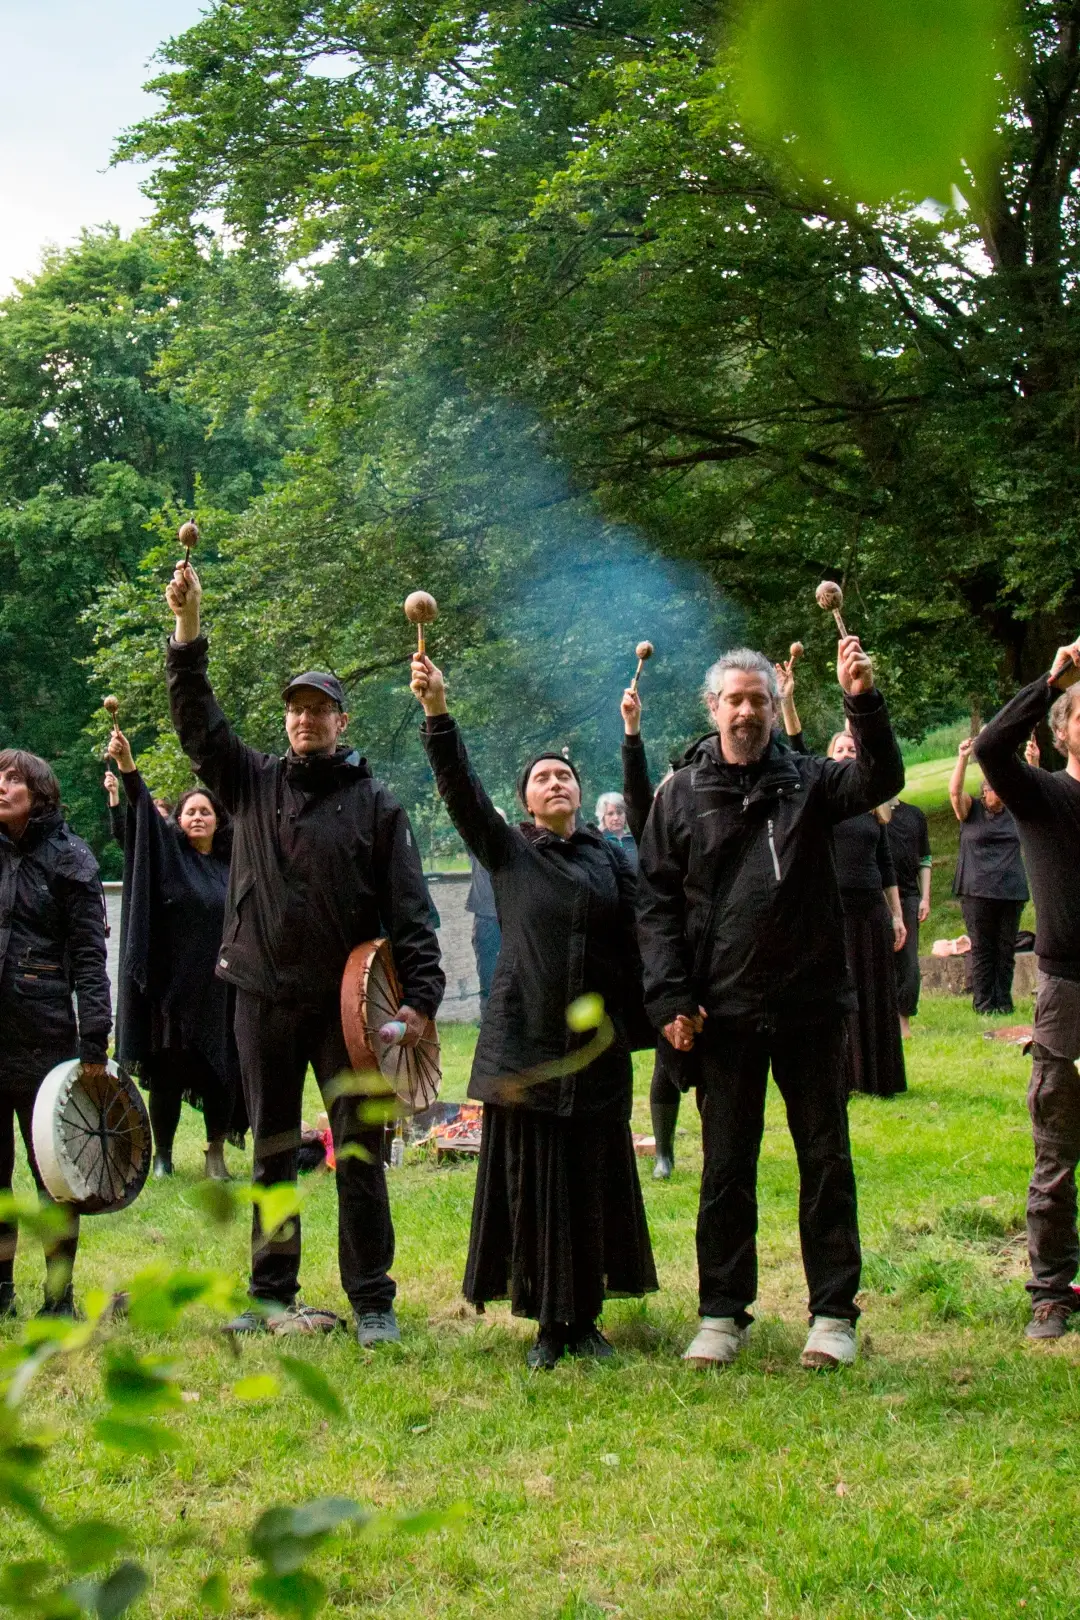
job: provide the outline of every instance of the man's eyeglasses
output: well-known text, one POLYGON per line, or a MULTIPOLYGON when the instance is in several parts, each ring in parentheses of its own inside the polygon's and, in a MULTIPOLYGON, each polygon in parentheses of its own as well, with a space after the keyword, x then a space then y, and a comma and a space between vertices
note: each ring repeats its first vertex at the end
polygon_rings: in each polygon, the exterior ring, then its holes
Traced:
POLYGON ((337 705, 331 702, 311 703, 299 703, 289 702, 286 706, 286 711, 290 716, 299 717, 306 715, 314 719, 323 719, 334 713, 340 712, 337 705))

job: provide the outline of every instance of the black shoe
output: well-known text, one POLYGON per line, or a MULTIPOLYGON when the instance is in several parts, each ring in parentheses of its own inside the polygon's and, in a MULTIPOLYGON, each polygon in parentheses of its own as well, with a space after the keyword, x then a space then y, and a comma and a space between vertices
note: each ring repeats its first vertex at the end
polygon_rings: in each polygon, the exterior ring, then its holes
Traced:
POLYGON ((160 1179, 172 1176, 174 1172, 172 1159, 171 1155, 155 1154, 152 1167, 153 1178, 160 1179))
POLYGON ((567 1350, 572 1356, 586 1357, 598 1360, 608 1360, 614 1358, 616 1354, 615 1348, 603 1335, 594 1322, 582 1332, 568 1336, 567 1350))
POLYGON ((75 1306, 73 1295, 73 1286, 69 1283, 61 1294, 52 1296, 46 1293, 43 1304, 36 1314, 40 1318, 67 1318, 73 1320, 81 1320, 81 1314, 75 1306))
POLYGON ((540 1328, 537 1338, 526 1354, 526 1363, 530 1370, 549 1371, 554 1369, 567 1347, 563 1330, 540 1328))
POLYGON ((17 1314, 15 1291, 13 1282, 7 1281, 0 1284, 0 1320, 14 1318, 17 1314))

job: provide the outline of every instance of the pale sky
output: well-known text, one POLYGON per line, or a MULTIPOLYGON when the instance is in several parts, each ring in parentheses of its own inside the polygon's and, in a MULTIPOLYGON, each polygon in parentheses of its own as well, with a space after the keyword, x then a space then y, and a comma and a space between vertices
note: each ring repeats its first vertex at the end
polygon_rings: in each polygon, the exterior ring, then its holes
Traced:
POLYGON ((152 75, 148 64, 159 43, 196 22, 203 8, 199 0, 0 0, 0 57, 4 70, 0 110, 0 296, 11 290, 12 278, 33 274, 45 243, 65 245, 75 239, 82 226, 113 222, 128 231, 145 218, 149 207, 139 191, 140 173, 133 165, 107 169, 116 134, 157 105, 140 87, 152 75))

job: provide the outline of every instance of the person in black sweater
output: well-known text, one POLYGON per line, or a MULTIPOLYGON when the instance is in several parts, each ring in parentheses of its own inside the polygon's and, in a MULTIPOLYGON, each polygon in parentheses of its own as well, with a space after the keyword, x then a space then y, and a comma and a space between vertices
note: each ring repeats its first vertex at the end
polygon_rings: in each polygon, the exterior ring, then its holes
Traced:
POLYGON ((919 959, 919 926, 929 915, 931 896, 932 862, 927 818, 920 808, 895 798, 888 807, 890 814, 887 833, 894 866, 905 935, 904 945, 895 954, 898 1005, 902 1038, 911 1036, 910 1019, 917 1013, 921 986, 919 959))
POLYGON ((557 753, 541 753, 522 770, 518 794, 530 819, 512 827, 502 821, 471 767, 459 729, 447 709, 442 673, 420 654, 412 663, 412 690, 426 711, 421 736, 443 803, 468 848, 491 874, 504 940, 474 1055, 468 1094, 485 1105, 464 1292, 477 1307, 509 1295, 513 1313, 538 1321, 538 1336, 527 1357, 530 1368, 549 1371, 564 1353, 606 1359, 614 1352, 597 1325, 605 1296, 643 1295, 658 1287, 630 1129, 632 1094, 631 1048, 651 1038, 640 1011, 640 967, 634 929, 635 877, 624 855, 595 828, 578 825, 581 786, 573 765, 557 753), (592 1037, 568 1028, 567 1007, 589 992, 601 996, 610 1022, 610 1043, 583 1065, 575 1056, 592 1037))
MULTIPOLYGON (((896 988, 895 954, 903 949, 906 935, 884 813, 876 809, 840 822, 832 832, 837 875, 843 907, 847 961, 857 991, 858 1009, 849 1015, 846 1063, 848 1090, 883 1097, 894 1096, 907 1088, 896 988)), ((853 761, 857 756, 856 740, 848 731, 836 733, 829 743, 829 758, 853 761)))
MULTIPOLYGON (((330 671, 307 671, 287 683, 283 695, 289 751, 283 758, 249 747, 230 728, 208 680, 208 644, 200 625, 201 584, 188 562, 178 564, 166 594, 176 625, 167 647, 166 673, 173 724, 197 776, 217 796, 232 819, 234 843, 217 975, 236 989, 235 1033, 247 1112, 253 1136, 253 1180, 258 1187, 296 1180, 305 1080, 309 1063, 326 1099, 337 1157, 338 1251, 342 1286, 353 1312, 357 1340, 362 1349, 401 1339, 393 1304, 394 1234, 382 1157, 383 1128, 364 1117, 362 1102, 338 1078, 351 1069, 342 1027, 340 988, 348 957, 356 945, 385 936, 391 943, 404 998, 394 1017, 406 1025, 405 1044, 417 1044, 438 1009, 445 986, 430 902, 409 817, 356 751, 341 742, 348 723, 343 686, 330 671)), ((263 1233, 256 1206, 252 1230, 251 1307, 228 1325, 233 1333, 330 1330, 338 1324, 336 1313, 296 1306, 301 1252, 301 1220, 295 1215, 271 1234, 263 1233)))
POLYGON ((246 1124, 239 1101, 239 1071, 232 1028, 233 1007, 228 985, 214 973, 223 933, 232 841, 224 812, 208 789, 192 788, 180 795, 174 817, 164 821, 136 765, 126 736, 117 728, 110 739, 109 752, 118 765, 128 806, 121 840, 125 852, 120 944, 117 1060, 147 1087, 154 1142, 154 1176, 173 1174, 173 1147, 184 1099, 202 1112, 206 1127, 205 1174, 212 1179, 230 1180, 224 1156, 225 1137, 242 1142, 246 1124))
POLYGON ((775 669, 761 654, 745 648, 726 653, 708 672, 705 695, 716 729, 658 791, 640 846, 639 921, 647 1008, 654 1024, 678 1051, 700 1050, 700 1099, 704 1163, 697 1232, 701 1329, 684 1356, 696 1365, 732 1362, 746 1341, 756 1289, 756 1177, 769 1068, 783 1096, 800 1170, 800 1234, 812 1321, 802 1358, 808 1368, 849 1364, 855 1357, 860 1248, 843 1074, 846 1016, 857 1005, 845 958, 843 914, 834 863, 832 833, 836 824, 892 797, 903 786, 903 766, 869 659, 854 636, 839 645, 837 672, 858 750, 852 761, 829 760, 788 749, 774 736, 780 698, 775 669))
POLYGON ((974 743, 974 755, 988 781, 1015 818, 1036 907, 1037 986, 1028 1103, 1034 1137, 1035 1163, 1028 1191, 1027 1221, 1032 1317, 1026 1329, 1028 1337, 1041 1340, 1063 1336, 1076 1303, 1071 1285, 1080 1267, 1080 1243, 1077 1232, 1076 1168, 1080 1160, 1080 995, 1080 685, 1080 640, 1058 650, 1049 674, 1025 687, 985 726, 974 743), (1056 748, 1066 757, 1066 769, 1052 772, 1033 767, 1017 757, 1028 735, 1049 713, 1056 748))
POLYGON ((975 800, 964 788, 966 768, 973 749, 972 739, 963 739, 949 785, 951 804, 961 825, 960 848, 952 893, 960 898, 965 925, 972 942, 973 1007, 980 1014, 1012 1013, 1012 991, 1017 933, 1023 908, 1029 897, 1018 829, 1014 817, 988 781, 984 780, 980 798, 975 800))

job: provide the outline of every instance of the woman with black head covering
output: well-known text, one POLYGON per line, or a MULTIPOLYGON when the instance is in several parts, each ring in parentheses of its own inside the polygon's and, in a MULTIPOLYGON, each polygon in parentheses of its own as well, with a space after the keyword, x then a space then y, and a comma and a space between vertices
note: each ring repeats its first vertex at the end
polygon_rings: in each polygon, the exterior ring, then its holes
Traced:
POLYGON ((476 1306, 509 1296, 514 1313, 537 1320, 539 1334, 527 1357, 530 1367, 549 1370, 564 1353, 606 1358, 614 1352, 597 1327, 604 1297, 641 1295, 658 1287, 629 1125, 632 1099, 631 1047, 656 1044, 640 1005, 640 970, 634 922, 635 878, 625 857, 595 829, 577 825, 582 792, 575 767, 559 753, 541 753, 522 770, 518 791, 530 819, 515 827, 502 821, 474 773, 456 724, 447 711, 443 677, 428 658, 418 655, 412 664, 412 689, 426 711, 421 737, 450 817, 471 852, 491 874, 502 927, 502 945, 475 1052, 468 1095, 484 1103, 484 1125, 463 1292, 476 1306), (587 992, 601 995, 614 1032, 609 1046, 577 1069, 574 1056, 591 1037, 570 1031, 567 1008, 587 992))
POLYGON ((165 820, 136 767, 126 736, 115 731, 108 752, 118 765, 127 802, 116 1057, 149 1091, 149 1111, 154 1137, 154 1174, 159 1177, 173 1174, 173 1145, 184 1099, 203 1111, 206 1131, 205 1174, 214 1179, 230 1179, 223 1154, 226 1135, 241 1145, 246 1127, 239 1086, 229 987, 214 974, 221 943, 232 836, 215 796, 200 786, 186 790, 165 820))

